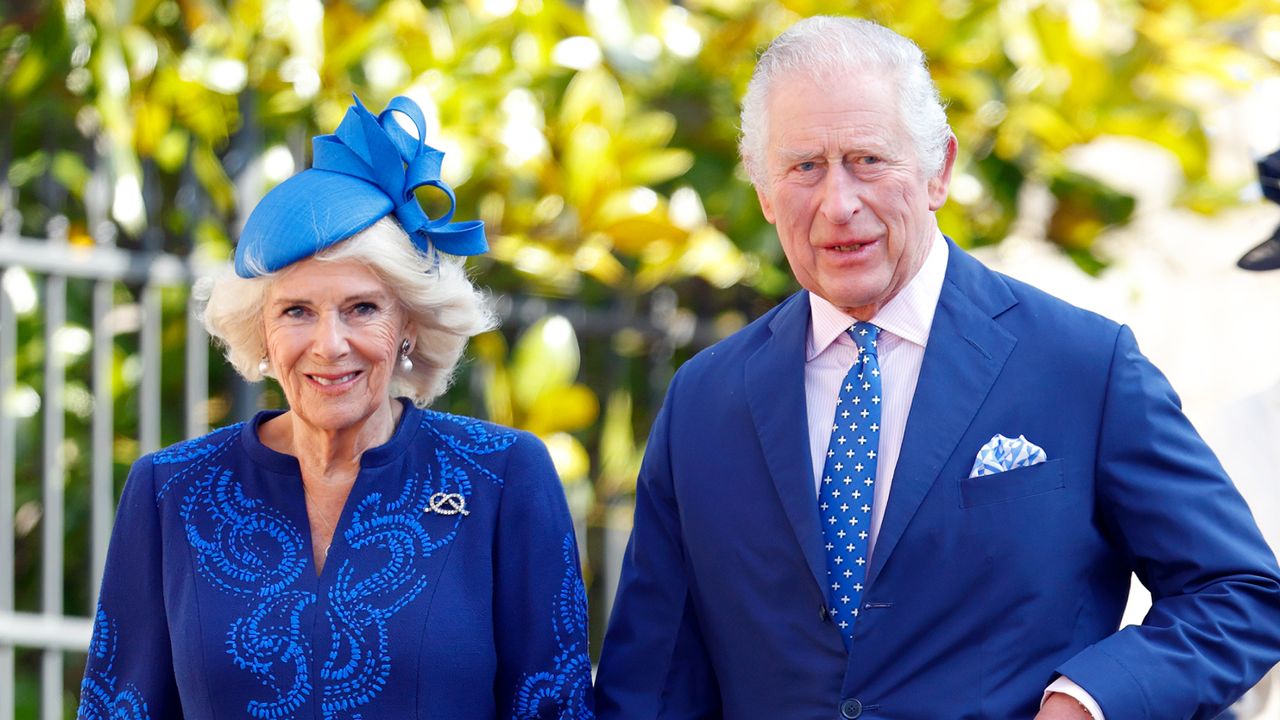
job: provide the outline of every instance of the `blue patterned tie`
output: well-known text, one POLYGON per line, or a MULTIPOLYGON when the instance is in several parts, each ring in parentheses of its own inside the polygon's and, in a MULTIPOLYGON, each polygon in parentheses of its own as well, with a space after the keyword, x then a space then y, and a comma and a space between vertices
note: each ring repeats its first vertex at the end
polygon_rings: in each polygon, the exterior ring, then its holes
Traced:
POLYGON ((867 569, 869 531, 876 473, 881 411, 881 380, 876 348, 879 327, 858 321, 848 332, 861 351, 841 384, 819 494, 819 505, 826 550, 832 619, 840 630, 847 650, 850 646, 867 569))

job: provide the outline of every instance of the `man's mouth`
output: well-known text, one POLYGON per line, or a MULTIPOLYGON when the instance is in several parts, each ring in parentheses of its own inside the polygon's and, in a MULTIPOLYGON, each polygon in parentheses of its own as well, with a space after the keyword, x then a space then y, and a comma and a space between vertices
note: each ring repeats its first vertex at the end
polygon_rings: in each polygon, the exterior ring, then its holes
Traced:
POLYGON ((843 253, 851 253, 855 254, 864 251, 871 246, 875 244, 875 241, 869 241, 865 242, 858 242, 836 245, 828 246, 827 250, 843 253))

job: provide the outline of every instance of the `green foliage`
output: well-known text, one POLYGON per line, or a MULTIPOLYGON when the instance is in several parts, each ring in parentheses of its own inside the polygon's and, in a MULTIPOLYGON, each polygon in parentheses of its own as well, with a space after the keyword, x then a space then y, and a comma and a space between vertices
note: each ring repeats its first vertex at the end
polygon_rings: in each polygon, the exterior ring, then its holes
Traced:
MULTIPOLYGON (((24 234, 39 236, 55 213, 69 218, 71 244, 92 244, 95 222, 109 216, 124 247, 144 247, 147 228, 159 229, 169 251, 227 257, 240 220, 263 191, 306 163, 309 136, 334 129, 355 92, 373 109, 402 93, 417 99, 429 116, 429 142, 446 151, 445 178, 457 189, 458 217, 486 219, 493 252, 473 262, 479 280, 497 293, 562 301, 619 322, 519 321, 474 341, 467 376, 443 403, 538 432, 551 447, 578 515, 598 524, 624 517, 648 426, 671 364, 738 327, 795 287, 736 155, 738 105, 759 49, 794 20, 817 12, 873 17, 918 41, 929 58, 961 147, 949 202, 938 215, 943 229, 967 247, 1000 242, 1013 226, 1020 192, 1029 182, 1047 187, 1058 201, 1044 232, 1085 268, 1102 267, 1092 250, 1099 233, 1132 217, 1134 201, 1097 180, 1065 170, 1064 151, 1105 135, 1130 135, 1157 144, 1175 156, 1186 180, 1179 202, 1206 213, 1234 201, 1237 188, 1222 188, 1211 178, 1205 118, 1213 103, 1276 71, 1263 37, 1277 32, 1278 0, 871 0, 832 3, 828 0, 160 0, 23 0, 0 14, 0 183, 13 191, 0 197, 22 211, 24 234), (106 180, 108 202, 93 200, 94 178, 106 180)), ((117 470, 120 474, 137 453, 137 334, 125 327, 112 339, 117 470)), ((181 397, 184 292, 165 292, 163 395, 181 397)), ((20 318, 19 382, 42 393, 43 330, 38 315, 20 318)), ((34 419, 19 424, 20 504, 38 508, 39 434, 34 419)), ((68 464, 69 502, 84 504, 88 420, 71 410, 66 421, 79 455, 68 464)), ((225 423, 231 405, 229 369, 215 359, 211 364, 210 423, 225 423)), ((37 545, 20 537, 20 606, 35 608, 37 545)), ((70 321, 87 327, 88 284, 70 284, 70 321)), ((87 360, 77 356, 68 367, 72 395, 88 387, 87 360)), ((117 303, 136 309, 138 288, 117 287, 117 303)), ((85 592, 76 581, 67 607, 83 607, 85 592)), ((162 439, 175 442, 183 430, 170 422, 162 439)), ((74 526, 68 543, 84 543, 83 527, 74 526)), ((424 194, 426 206, 440 212, 440 196, 424 194)), ((82 561, 67 576, 87 577, 82 561)))

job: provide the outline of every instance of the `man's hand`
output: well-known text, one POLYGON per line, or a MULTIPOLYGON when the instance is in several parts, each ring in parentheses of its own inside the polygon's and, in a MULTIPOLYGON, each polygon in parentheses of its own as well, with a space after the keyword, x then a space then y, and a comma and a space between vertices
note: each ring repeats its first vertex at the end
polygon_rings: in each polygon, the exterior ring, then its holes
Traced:
POLYGON ((1093 720, 1088 710, 1071 696, 1062 693, 1052 692, 1044 703, 1039 713, 1035 716, 1035 720, 1093 720))

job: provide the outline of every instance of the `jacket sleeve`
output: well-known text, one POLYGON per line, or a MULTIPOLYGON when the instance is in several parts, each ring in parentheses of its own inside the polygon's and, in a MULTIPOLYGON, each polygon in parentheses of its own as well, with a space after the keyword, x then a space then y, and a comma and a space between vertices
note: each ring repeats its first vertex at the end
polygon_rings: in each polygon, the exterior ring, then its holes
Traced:
POLYGON ((495 638, 498 666, 495 694, 499 717, 516 719, 554 717, 564 720, 589 720, 594 718, 588 639, 587 604, 573 524, 561 484, 545 447, 533 436, 522 433, 510 452, 495 532, 494 605, 495 638))
POLYGON ((110 542, 81 692, 77 717, 86 720, 106 719, 151 720, 183 717, 174 674, 162 579, 163 538, 155 492, 151 456, 140 458, 131 469, 118 507, 110 542))
POLYGON ((619 585, 603 647, 597 678, 597 709, 602 720, 712 718, 722 717, 718 685, 703 639, 693 602, 686 568, 679 512, 674 493, 669 438, 670 420, 678 379, 678 375, 653 426, 637 483, 635 522, 623 563, 619 585))
MULTIPOLYGON (((1129 626, 1093 645, 1058 668, 1096 699, 1108 718, 1213 718, 1261 677, 1280 656, 1280 571, 1248 508, 1214 456, 1182 412, 1179 399, 1161 373, 1141 354, 1129 329, 1121 327, 1114 352, 1100 431, 1096 476, 1099 511, 1106 532, 1114 538, 1141 581, 1152 592, 1153 606, 1141 626, 1129 626)), ((1206 373, 1213 358, 1205 357, 1206 373)))

